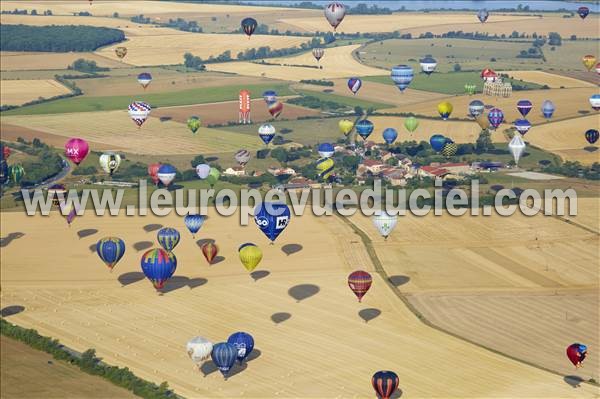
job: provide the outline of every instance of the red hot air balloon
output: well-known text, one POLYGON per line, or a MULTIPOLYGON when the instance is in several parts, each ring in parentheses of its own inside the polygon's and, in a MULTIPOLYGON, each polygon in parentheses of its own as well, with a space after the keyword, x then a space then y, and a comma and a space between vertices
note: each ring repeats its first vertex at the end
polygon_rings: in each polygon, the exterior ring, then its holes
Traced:
POLYGON ((88 144, 85 140, 78 138, 71 138, 65 145, 65 153, 66 157, 70 159, 74 164, 79 165, 83 161, 89 152, 89 148, 88 144))
POLYGON ((5 145, 3 146, 2 147, 2 159, 7 160, 11 153, 11 148, 5 145))
POLYGON ((359 270, 352 273, 348 276, 348 284, 350 288, 354 293, 357 297, 359 302, 361 302, 362 298, 367 292, 371 286, 372 282, 372 278, 370 274, 365 271, 359 270))
POLYGON ((382 399, 389 399, 396 390, 399 384, 399 379, 396 373, 389 371, 378 371, 373 375, 372 380, 372 385, 374 389, 378 396, 382 399))
POLYGON ((154 184, 157 185, 159 181, 158 175, 158 171, 161 165, 160 163, 153 163, 148 166, 148 173, 150 176, 154 184))
POLYGON ((209 266, 217 255, 219 250, 219 249, 217 245, 211 242, 210 242, 203 244, 201 248, 203 254, 209 264, 209 266))
POLYGON ((578 343, 574 343, 568 346, 566 350, 566 354, 571 363, 578 368, 582 366, 581 365, 587 354, 587 347, 584 345, 578 343))

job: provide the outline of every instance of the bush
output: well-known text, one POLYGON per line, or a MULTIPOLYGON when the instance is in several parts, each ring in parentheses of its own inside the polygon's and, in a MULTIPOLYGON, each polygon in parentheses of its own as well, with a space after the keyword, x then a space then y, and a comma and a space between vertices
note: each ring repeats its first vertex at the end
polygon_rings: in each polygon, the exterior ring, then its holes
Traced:
POLYGON ((326 80, 317 80, 310 79, 306 80, 300 80, 300 83, 304 83, 309 84, 324 86, 334 86, 334 82, 326 80))

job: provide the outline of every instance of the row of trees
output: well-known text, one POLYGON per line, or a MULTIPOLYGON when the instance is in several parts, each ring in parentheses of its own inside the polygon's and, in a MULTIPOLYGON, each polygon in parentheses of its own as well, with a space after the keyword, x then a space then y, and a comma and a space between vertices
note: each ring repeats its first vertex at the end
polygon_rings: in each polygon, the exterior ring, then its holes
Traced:
MULTIPOLYGON (((1 10, 0 14, 23 15, 28 15, 28 10, 26 9, 20 10, 15 8, 14 10, 1 10)), ((32 9, 30 15, 34 16, 39 15, 49 16, 53 15, 52 11, 49 9, 42 12, 40 15, 36 9, 32 9)))
POLYGON ((58 174, 63 168, 63 160, 53 149, 35 137, 32 142, 28 142, 19 137, 16 143, 10 146, 33 157, 22 162, 22 165, 26 173, 23 177, 20 183, 21 187, 26 187, 34 185, 44 181, 58 174))
POLYGON ((308 95, 287 100, 287 103, 309 108, 314 109, 329 110, 334 111, 347 108, 347 106, 343 104, 337 103, 335 101, 323 100, 317 97, 308 95))

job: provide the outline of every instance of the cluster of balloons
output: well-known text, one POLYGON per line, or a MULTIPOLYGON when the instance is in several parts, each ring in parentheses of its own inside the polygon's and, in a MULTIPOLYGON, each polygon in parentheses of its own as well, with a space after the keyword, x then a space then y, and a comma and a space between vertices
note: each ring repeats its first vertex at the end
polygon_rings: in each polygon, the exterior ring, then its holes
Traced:
POLYGON ((433 150, 443 155, 448 158, 449 158, 455 155, 458 149, 457 144, 451 139, 444 136, 440 134, 436 134, 430 137, 430 144, 433 150))
POLYGON ((215 365, 226 379, 229 372, 234 365, 236 360, 241 364, 249 357, 254 348, 254 340, 252 336, 245 332, 236 332, 229 336, 226 342, 214 344, 209 340, 200 336, 194 337, 187 342, 186 347, 186 352, 194 364, 200 369, 203 363, 210 357, 215 365))

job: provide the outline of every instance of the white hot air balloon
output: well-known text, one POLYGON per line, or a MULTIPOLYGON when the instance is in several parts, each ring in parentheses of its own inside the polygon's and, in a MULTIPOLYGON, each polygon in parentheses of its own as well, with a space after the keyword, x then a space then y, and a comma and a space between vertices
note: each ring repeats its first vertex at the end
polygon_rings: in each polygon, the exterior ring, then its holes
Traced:
POLYGON ((200 164, 196 166, 196 170, 197 176, 201 179, 205 179, 208 177, 210 170, 210 165, 206 164, 200 164))
POLYGON ((118 168, 121 162, 121 158, 120 155, 112 152, 106 152, 101 155, 99 159, 99 163, 102 169, 107 173, 112 176, 113 174, 118 168))
POLYGON ((398 219, 398 215, 391 215, 384 211, 381 211, 372 216, 373 223, 378 231, 386 240, 396 226, 398 219))
POLYGON ((234 157, 236 161, 237 161, 239 165, 243 166, 247 164, 249 162, 251 155, 250 157, 250 152, 244 149, 237 151, 234 157))
POLYGON ((197 336, 188 341, 186 346, 186 350, 191 360, 199 367, 203 361, 209 358, 211 354, 213 347, 212 342, 202 337, 197 336))
POLYGON ((522 138, 520 134, 515 134, 512 139, 508 145, 508 147, 511 153, 512 154, 516 165, 518 165, 519 160, 522 155, 525 151, 526 145, 522 138))
POLYGON ((341 3, 337 2, 333 2, 326 6, 324 12, 325 16, 328 21, 335 31, 344 18, 346 14, 346 7, 341 3))

